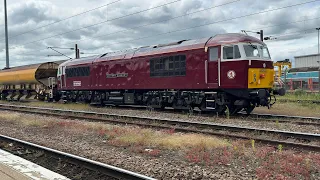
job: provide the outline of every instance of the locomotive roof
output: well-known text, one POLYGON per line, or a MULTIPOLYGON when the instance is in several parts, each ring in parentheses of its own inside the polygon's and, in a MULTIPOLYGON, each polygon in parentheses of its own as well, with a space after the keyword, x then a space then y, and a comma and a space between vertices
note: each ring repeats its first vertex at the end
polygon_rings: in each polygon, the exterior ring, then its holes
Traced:
POLYGON ((226 34, 220 34, 213 37, 209 40, 207 44, 208 46, 212 46, 224 44, 230 44, 242 42, 255 42, 261 44, 266 45, 265 43, 258 39, 254 37, 239 33, 228 33, 226 34))
POLYGON ((265 45, 262 41, 254 37, 243 34, 237 33, 229 33, 225 34, 219 34, 212 37, 192 40, 183 40, 167 44, 161 44, 153 46, 149 46, 120 51, 106 53, 101 55, 88 57, 79 59, 73 59, 66 62, 62 64, 63 66, 78 65, 104 61, 113 60, 130 59, 134 57, 148 56, 160 54, 165 54, 173 52, 185 51, 187 50, 204 48, 206 46, 210 47, 223 44, 227 44, 243 42, 254 42, 259 43, 265 45))
POLYGON ((83 64, 92 63, 92 61, 98 57, 100 56, 91 56, 87 57, 78 59, 73 59, 66 61, 65 62, 60 64, 60 66, 64 66, 77 65, 83 64))

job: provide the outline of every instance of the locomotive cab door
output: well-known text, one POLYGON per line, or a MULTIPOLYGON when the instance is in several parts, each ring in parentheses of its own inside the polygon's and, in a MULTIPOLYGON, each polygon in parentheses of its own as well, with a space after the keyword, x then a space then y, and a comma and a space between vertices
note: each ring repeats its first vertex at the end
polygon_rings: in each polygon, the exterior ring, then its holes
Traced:
POLYGON ((66 72, 65 68, 67 67, 63 66, 61 68, 61 77, 60 75, 61 83, 61 88, 66 87, 66 77, 65 70, 66 72))
POLYGON ((241 49, 238 44, 227 44, 222 46, 221 47, 221 56, 220 61, 221 59, 220 66, 220 81, 219 86, 222 88, 245 88, 248 86, 247 81, 247 77, 246 75, 248 70, 247 69, 247 62, 242 60, 242 58, 241 53, 242 55, 241 49))
POLYGON ((208 60, 206 60, 205 65, 205 80, 209 87, 216 88, 219 86, 219 76, 220 58, 221 50, 220 46, 216 46, 214 47, 210 47, 208 50, 208 60))

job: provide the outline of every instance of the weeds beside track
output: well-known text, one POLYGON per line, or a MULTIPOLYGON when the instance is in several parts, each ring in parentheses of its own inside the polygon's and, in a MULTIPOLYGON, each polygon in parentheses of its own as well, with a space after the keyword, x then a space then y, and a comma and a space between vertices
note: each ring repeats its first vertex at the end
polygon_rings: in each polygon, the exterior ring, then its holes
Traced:
POLYGON ((39 162, 44 162, 39 164, 53 171, 57 171, 59 173, 72 179, 131 179, 153 179, 153 178, 119 168, 109 165, 95 161, 91 160, 78 156, 53 149, 35 144, 14 138, 2 135, 0 135, 0 147, 5 150, 12 153, 17 154, 22 157, 32 161, 37 164, 39 162))
POLYGON ((217 124, 211 123, 195 122, 169 119, 138 116, 132 116, 116 114, 83 111, 69 110, 46 108, 23 106, 0 104, 0 109, 26 113, 30 113, 74 119, 78 119, 90 121, 107 122, 107 123, 136 125, 146 127, 160 129, 175 129, 175 131, 184 132, 202 133, 232 138, 253 139, 258 142, 276 145, 280 144, 292 147, 297 147, 316 151, 320 151, 320 147, 319 143, 320 139, 320 134, 316 134, 295 132, 271 130, 265 129, 253 128, 230 125, 217 124))

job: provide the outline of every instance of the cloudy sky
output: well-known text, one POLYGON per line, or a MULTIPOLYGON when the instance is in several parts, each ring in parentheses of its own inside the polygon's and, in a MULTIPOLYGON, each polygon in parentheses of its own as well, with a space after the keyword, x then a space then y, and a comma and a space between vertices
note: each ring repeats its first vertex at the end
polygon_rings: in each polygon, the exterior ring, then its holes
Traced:
MULTIPOLYGON (((211 36, 222 33, 239 33, 243 30, 252 31, 264 30, 266 36, 273 36, 274 40, 265 41, 269 47, 273 60, 281 60, 286 58, 293 59, 293 56, 317 53, 317 32, 315 28, 320 26, 320 0, 213 0, 107 0, 7 0, 10 53, 10 65, 15 66, 63 59, 67 57, 59 56, 48 57, 48 55, 59 55, 46 47, 50 46, 66 48, 73 47, 76 42, 84 56, 137 47, 172 42, 184 39, 193 39, 211 36)), ((3 3, 0 7, 0 67, 5 67, 5 52, 3 3)), ((55 49, 71 57, 75 57, 73 51, 66 49, 55 49)), ((259 37, 259 35, 247 32, 251 35, 259 37)))

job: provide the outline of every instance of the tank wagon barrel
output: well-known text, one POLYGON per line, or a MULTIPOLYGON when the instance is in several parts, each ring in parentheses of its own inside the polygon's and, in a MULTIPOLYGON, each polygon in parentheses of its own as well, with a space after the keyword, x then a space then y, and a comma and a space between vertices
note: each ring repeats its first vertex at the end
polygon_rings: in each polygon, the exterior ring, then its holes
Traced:
POLYGON ((63 62, 61 61, 57 62, 48 62, 36 64, 14 67, 9 69, 5 69, 0 71, 0 84, 1 100, 18 100, 35 99, 39 99, 43 100, 49 96, 53 96, 56 82, 57 71, 59 64, 63 62))

